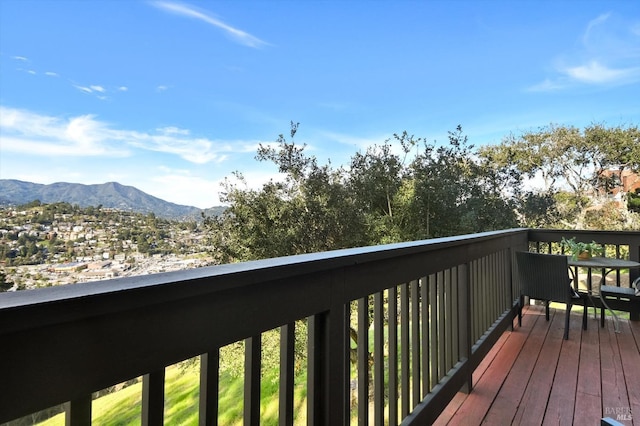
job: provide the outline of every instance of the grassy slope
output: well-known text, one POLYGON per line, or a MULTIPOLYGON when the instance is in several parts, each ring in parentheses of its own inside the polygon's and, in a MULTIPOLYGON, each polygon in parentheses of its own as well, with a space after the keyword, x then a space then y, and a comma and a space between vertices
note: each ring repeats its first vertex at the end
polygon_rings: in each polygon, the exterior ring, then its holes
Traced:
MULTIPOLYGON (((173 365, 166 370, 165 411, 165 424, 178 425, 198 425, 199 376, 197 367, 184 371, 173 365)), ((123 426, 140 424, 141 402, 141 382, 93 401, 92 424, 123 426)), ((224 374, 220 379, 220 387, 221 391, 219 423, 225 425, 242 425, 243 405, 243 378, 224 374)), ((262 380, 262 402, 261 415, 263 425, 278 425, 278 401, 275 397, 278 392, 277 370, 265 374, 262 380)), ((306 379, 305 374, 301 373, 296 380, 297 385, 295 390, 296 412, 296 421, 306 423, 306 390, 304 386, 306 379)), ((53 426, 64 426, 65 418, 63 413, 44 422, 40 425, 53 426)))

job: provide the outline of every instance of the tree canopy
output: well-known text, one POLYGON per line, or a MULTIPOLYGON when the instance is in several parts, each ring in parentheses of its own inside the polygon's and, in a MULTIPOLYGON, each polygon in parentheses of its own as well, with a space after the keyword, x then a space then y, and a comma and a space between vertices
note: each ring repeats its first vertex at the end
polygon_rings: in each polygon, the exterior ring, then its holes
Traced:
MULTIPOLYGON (((637 227, 637 218, 623 208, 608 221, 589 221, 589 211, 599 210, 606 206, 607 213, 616 208, 613 194, 624 195, 621 178, 623 171, 640 174, 640 129, 636 126, 626 126, 607 127, 601 124, 593 124, 582 129, 571 126, 553 125, 507 137, 500 144, 483 146, 478 152, 479 156, 501 167, 513 170, 523 194, 519 211, 523 226, 557 226, 579 228, 600 228, 619 229, 637 227), (538 188, 525 189, 526 179, 539 181, 538 188)), ((616 202, 626 203, 626 199, 620 197, 616 202)))
POLYGON ((640 172, 640 132, 637 126, 611 127, 595 124, 581 130, 575 127, 553 125, 507 137, 500 143, 475 148, 459 126, 449 134, 445 144, 429 143, 423 138, 402 132, 379 144, 354 154, 345 166, 335 167, 330 163, 320 164, 315 156, 308 154, 306 145, 295 142, 299 124, 292 122, 288 138, 281 134, 274 145, 260 145, 256 157, 256 161, 273 163, 283 178, 269 181, 259 189, 250 189, 239 171, 225 181, 221 199, 228 207, 220 217, 206 219, 222 262, 237 261, 454 235, 520 226, 557 227, 635 228, 639 219, 627 210, 598 217, 588 212, 598 209, 621 184, 617 173, 604 173, 610 170, 640 172), (542 183, 537 189, 527 184, 534 179, 542 183))
POLYGON ((299 125, 292 123, 289 139, 280 134, 275 146, 260 145, 256 160, 274 163, 283 179, 269 181, 258 190, 248 188, 241 173, 236 173, 223 184, 222 199, 229 206, 220 217, 206 219, 222 262, 237 261, 429 238, 498 229, 517 225, 514 196, 505 196, 505 186, 509 181, 509 170, 476 158, 476 152, 459 127, 450 133, 447 145, 436 145, 404 132, 363 152, 355 153, 347 166, 335 167, 330 164, 320 165, 317 158, 307 153, 305 144, 299 144, 294 140, 299 125))

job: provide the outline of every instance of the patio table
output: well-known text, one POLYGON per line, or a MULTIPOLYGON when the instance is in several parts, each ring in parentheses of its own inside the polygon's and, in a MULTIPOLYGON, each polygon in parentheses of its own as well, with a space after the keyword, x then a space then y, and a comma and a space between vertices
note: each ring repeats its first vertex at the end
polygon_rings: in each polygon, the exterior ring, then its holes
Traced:
MULTIPOLYGON (((606 281, 606 276, 611 272, 615 270, 626 269, 640 268, 640 262, 622 259, 599 257, 593 257, 589 259, 575 259, 569 256, 568 262, 569 266, 575 268, 571 270, 574 280, 577 276, 577 267, 589 268, 587 282, 588 296, 594 306, 594 318, 596 314, 596 307, 591 298, 592 290, 591 269, 600 269, 603 271, 600 283, 600 288, 606 281)), ((616 332, 619 332, 618 319, 616 314, 606 303, 600 292, 600 299, 604 307, 611 312, 614 318, 614 327, 616 332)))

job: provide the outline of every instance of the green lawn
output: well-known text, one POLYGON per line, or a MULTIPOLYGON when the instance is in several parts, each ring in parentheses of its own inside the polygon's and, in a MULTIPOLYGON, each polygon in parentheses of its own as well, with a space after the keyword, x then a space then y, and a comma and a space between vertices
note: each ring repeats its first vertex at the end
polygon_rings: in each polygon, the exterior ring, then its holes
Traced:
MULTIPOLYGON (((199 369, 195 366, 184 370, 176 366, 166 368, 165 409, 165 423, 173 425, 198 425, 199 369)), ((140 425, 142 384, 138 383, 121 390, 94 400, 92 408, 92 424, 121 426, 130 425, 140 425)), ((243 378, 223 373, 220 378, 219 424, 227 425, 243 425, 243 378)), ((263 425, 278 425, 278 374, 277 370, 264 372, 262 379, 261 394, 262 403, 261 416, 263 425)), ((296 378, 295 394, 294 399, 296 406, 296 423, 306 423, 306 372, 301 371, 296 378)), ((49 426, 64 426, 65 422, 64 412, 39 424, 49 426)))

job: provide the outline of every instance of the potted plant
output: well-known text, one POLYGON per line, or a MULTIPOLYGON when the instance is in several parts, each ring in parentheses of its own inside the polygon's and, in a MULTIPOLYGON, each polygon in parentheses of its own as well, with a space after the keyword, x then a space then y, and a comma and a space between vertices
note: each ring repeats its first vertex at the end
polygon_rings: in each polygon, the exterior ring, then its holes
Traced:
POLYGON ((567 239, 563 238, 561 242, 562 247, 568 250, 574 260, 582 260, 589 259, 595 255, 603 255, 603 250, 602 246, 594 241, 589 243, 581 242, 576 241, 575 238, 567 239))

